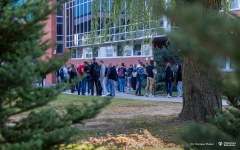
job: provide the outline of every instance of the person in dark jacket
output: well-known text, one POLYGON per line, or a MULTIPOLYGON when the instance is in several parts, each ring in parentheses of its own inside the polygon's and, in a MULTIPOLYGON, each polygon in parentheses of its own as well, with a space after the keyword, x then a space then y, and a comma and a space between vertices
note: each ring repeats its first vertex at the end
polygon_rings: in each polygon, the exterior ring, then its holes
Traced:
POLYGON ((135 63, 133 66, 132 80, 132 86, 133 90, 136 90, 137 78, 136 73, 137 75, 137 67, 135 63))
POLYGON ((166 80, 165 80, 167 92, 167 97, 170 98, 171 98, 170 94, 173 80, 173 73, 172 72, 171 65, 172 64, 168 63, 166 69, 164 70, 166 73, 166 80))
POLYGON ((93 63, 90 65, 89 72, 90 77, 91 81, 91 94, 93 97, 94 93, 94 84, 95 82, 96 90, 96 94, 98 97, 100 93, 98 92, 100 92, 99 88, 99 84, 98 79, 99 81, 100 73, 99 76, 95 76, 93 73, 95 72, 93 71, 95 66, 99 66, 97 62, 96 63, 96 58, 95 57, 91 60, 93 60, 93 63))
POLYGON ((182 75, 181 68, 182 68, 180 64, 178 64, 177 67, 177 75, 176 79, 177 83, 178 97, 181 97, 182 95, 182 75))
MULTIPOLYGON (((70 69, 69 73, 70 79, 69 80, 70 84, 74 82, 74 78, 77 76, 76 67, 75 69, 74 64, 72 64, 70 65, 70 69)), ((74 93, 75 91, 75 86, 72 86, 71 91, 71 93, 74 93)))
POLYGON ((127 75, 128 81, 127 79, 128 83, 128 90, 131 90, 132 86, 131 87, 132 83, 131 85, 132 80, 131 82, 132 78, 133 66, 134 65, 130 64, 130 68, 127 69, 127 75))
POLYGON ((110 94, 106 95, 109 96, 115 96, 115 88, 114 81, 117 81, 117 77, 116 79, 117 75, 116 68, 113 66, 111 62, 109 62, 108 69, 108 80, 110 84, 110 94))
POLYGON ((142 84, 143 78, 145 66, 145 64, 142 64, 140 68, 139 67, 137 72, 138 72, 137 78, 138 84, 139 82, 138 87, 135 94, 137 96, 144 96, 141 94, 142 84))

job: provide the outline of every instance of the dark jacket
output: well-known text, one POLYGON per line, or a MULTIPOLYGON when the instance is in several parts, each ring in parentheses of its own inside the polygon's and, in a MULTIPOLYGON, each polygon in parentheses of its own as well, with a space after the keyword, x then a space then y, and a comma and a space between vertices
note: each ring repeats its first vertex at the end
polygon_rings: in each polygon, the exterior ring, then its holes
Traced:
POLYGON ((182 74, 181 69, 178 69, 177 72, 176 80, 178 81, 182 81, 182 74))
MULTIPOLYGON (((93 76, 94 65, 98 65, 98 63, 97 62, 93 62, 89 67, 89 71, 90 77, 94 77, 93 76)), ((97 78, 96 76, 95 78, 97 78)))
POLYGON ((127 71, 127 76, 130 77, 132 75, 133 69, 134 68, 128 68, 127 71))
POLYGON ((116 68, 115 67, 111 67, 111 69, 109 66, 110 71, 109 69, 110 74, 109 72, 108 77, 108 79, 115 80, 116 80, 116 77, 118 77, 116 70, 116 68))
POLYGON ((173 78, 173 72, 170 67, 168 67, 165 69, 166 75, 166 80, 171 80, 172 82, 173 78))
POLYGON ((75 79, 73 78, 77 76, 77 73, 72 71, 72 69, 69 73, 70 77, 70 79, 75 79))

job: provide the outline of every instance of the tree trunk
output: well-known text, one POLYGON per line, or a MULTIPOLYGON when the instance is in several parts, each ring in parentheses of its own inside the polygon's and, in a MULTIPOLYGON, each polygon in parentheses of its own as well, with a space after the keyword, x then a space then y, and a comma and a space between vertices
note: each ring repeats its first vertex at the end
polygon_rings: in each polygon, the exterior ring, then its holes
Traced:
POLYGON ((208 121, 205 116, 215 116, 216 114, 216 110, 215 112, 214 107, 220 108, 221 110, 222 106, 222 103, 221 92, 217 87, 213 86, 209 80, 211 78, 220 78, 219 74, 215 71, 209 70, 207 69, 203 66, 199 64, 190 56, 185 56, 184 59, 182 71, 183 72, 182 76, 183 82, 183 108, 180 114, 179 113, 179 118, 186 120, 194 120, 198 122, 208 122, 208 121))

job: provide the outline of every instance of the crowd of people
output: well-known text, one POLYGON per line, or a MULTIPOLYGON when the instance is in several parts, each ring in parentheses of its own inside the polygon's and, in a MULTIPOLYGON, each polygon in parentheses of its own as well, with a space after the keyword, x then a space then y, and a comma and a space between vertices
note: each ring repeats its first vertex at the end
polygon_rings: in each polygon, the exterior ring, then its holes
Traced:
MULTIPOLYGON (((70 64, 68 68, 65 65, 56 71, 57 83, 66 82, 73 83, 75 78, 81 78, 82 80, 77 84, 71 88, 71 94, 77 91, 78 95, 91 95, 93 96, 95 92, 97 96, 115 96, 115 93, 118 92, 124 93, 126 87, 128 91, 129 90, 136 90, 135 95, 138 96, 144 96, 141 92, 143 88, 142 85, 143 80, 146 79, 147 83, 145 88, 146 92, 145 97, 157 97, 156 92, 156 82, 155 80, 157 72, 156 67, 156 63, 152 60, 148 63, 144 64, 138 60, 136 64, 131 64, 128 69, 124 63, 115 66, 109 61, 106 65, 103 60, 98 61, 94 58, 88 62, 86 61, 81 64, 77 63, 77 65, 75 68, 74 64, 70 64), (93 91, 96 90, 96 92, 93 91)), ((166 86, 167 96, 169 99, 172 95, 173 84, 177 85, 178 92, 178 96, 181 97, 182 95, 182 79, 181 66, 179 63, 177 66, 177 73, 174 81, 174 72, 169 62, 164 71, 164 78, 166 86)))

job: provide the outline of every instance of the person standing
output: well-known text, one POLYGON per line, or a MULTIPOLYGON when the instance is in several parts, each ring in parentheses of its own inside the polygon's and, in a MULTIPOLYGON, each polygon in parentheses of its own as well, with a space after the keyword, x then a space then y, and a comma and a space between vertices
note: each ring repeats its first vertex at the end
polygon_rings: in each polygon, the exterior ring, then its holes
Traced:
POLYGON ((130 64, 130 68, 127 69, 127 73, 128 83, 128 90, 131 90, 132 86, 131 87, 132 83, 131 85, 132 79, 133 66, 134 65, 130 64))
MULTIPOLYGON (((84 66, 82 63, 78 68, 78 78, 82 78, 81 77, 84 73, 84 66)), ((82 81, 79 81, 77 91, 78 91, 78 95, 80 95, 80 90, 82 90, 83 90, 82 81)), ((83 92, 84 91, 82 91, 82 95, 84 95, 83 92)))
POLYGON ((132 79, 132 86, 133 90, 136 90, 137 78, 137 67, 135 63, 133 66, 132 79))
POLYGON ((155 73, 154 60, 150 60, 150 65, 146 67, 148 68, 145 69, 145 74, 147 74, 147 81, 146 92, 145 96, 148 97, 154 97, 154 95, 152 93, 153 86, 155 83, 155 73), (148 87, 149 89, 149 95, 148 92, 148 87))
MULTIPOLYGON (((80 63, 77 63, 76 71, 78 74, 78 70, 80 63)), ((76 84, 76 89, 78 90, 79 83, 76 84)), ((79 79, 79 76, 78 77, 79 79)), ((81 82, 81 81, 80 80, 80 82, 81 82)))
POLYGON ((166 77, 165 81, 167 92, 167 97, 170 98, 171 98, 170 94, 171 90, 171 85, 173 77, 173 74, 171 68, 171 64, 169 63, 167 63, 167 65, 164 71, 166 73, 166 77))
POLYGON ((99 87, 98 82, 100 75, 100 67, 96 61, 96 60, 95 56, 92 60, 93 62, 90 66, 89 71, 91 82, 91 94, 93 97, 94 93, 94 84, 95 82, 96 90, 96 94, 98 97, 100 93, 99 92, 99 87))
MULTIPOLYGON (((156 93, 156 82, 155 80, 153 87, 153 93, 154 97, 158 97, 158 95, 156 93)), ((154 68, 155 66, 154 72, 155 70, 155 77, 157 75, 156 64, 154 61, 154 68)))
POLYGON ((181 69, 182 67, 179 63, 177 66, 177 74, 176 79, 177 83, 178 97, 182 97, 182 74, 181 69))
POLYGON ((63 66, 64 79, 64 82, 67 83, 67 78, 68 72, 66 66, 67 65, 63 66))
POLYGON ((108 93, 107 95, 111 94, 110 93, 109 84, 110 86, 110 79, 108 78, 109 72, 109 64, 108 62, 105 75, 106 79, 106 89, 108 93))
POLYGON ((102 96, 106 96, 106 92, 105 79, 105 72, 106 68, 103 61, 101 61, 103 60, 99 61, 99 66, 101 67, 100 72, 100 81, 102 89, 102 96))
POLYGON ((89 70, 89 66, 87 61, 85 61, 83 65, 84 65, 84 72, 86 76, 85 77, 82 81, 82 94, 85 95, 87 94, 85 94, 86 90, 86 86, 88 83, 88 90, 87 91, 89 96, 90 94, 90 90, 91 86, 90 79, 89 70))
POLYGON ((141 67, 140 62, 140 60, 138 60, 137 63, 137 68, 136 66, 137 69, 141 67))
MULTIPOLYGON (((116 87, 118 93, 120 90, 120 85, 119 81, 116 81, 117 89, 116 87)), ((119 65, 117 63, 116 67, 116 71, 118 74, 119 65)), ((113 67, 114 67, 114 66, 113 65, 113 67)))
POLYGON ((138 71, 137 70, 138 74, 137 75, 138 87, 135 94, 137 96, 144 96, 141 94, 142 84, 143 78, 145 65, 143 63, 141 67, 137 69, 138 71))
POLYGON ((121 93, 125 92, 124 87, 125 82, 125 78, 126 68, 124 68, 124 63, 122 63, 121 66, 122 67, 118 69, 118 76, 119 80, 118 80, 120 84, 120 92, 123 92, 121 93))
POLYGON ((115 90, 114 81, 117 81, 117 75, 116 68, 111 64, 113 63, 109 62, 108 73, 108 78, 110 85, 110 94, 106 95, 109 96, 115 96, 115 90))
MULTIPOLYGON (((70 73, 69 71, 70 81, 69 79, 70 84, 74 82, 74 78, 77 76, 76 67, 75 69, 74 64, 71 64, 70 67, 70 73)), ((71 93, 74 93, 75 91, 75 86, 73 85, 71 89, 71 93)))
POLYGON ((171 66, 172 76, 173 76, 171 86, 170 96, 172 97, 172 93, 174 81, 174 72, 171 66))

